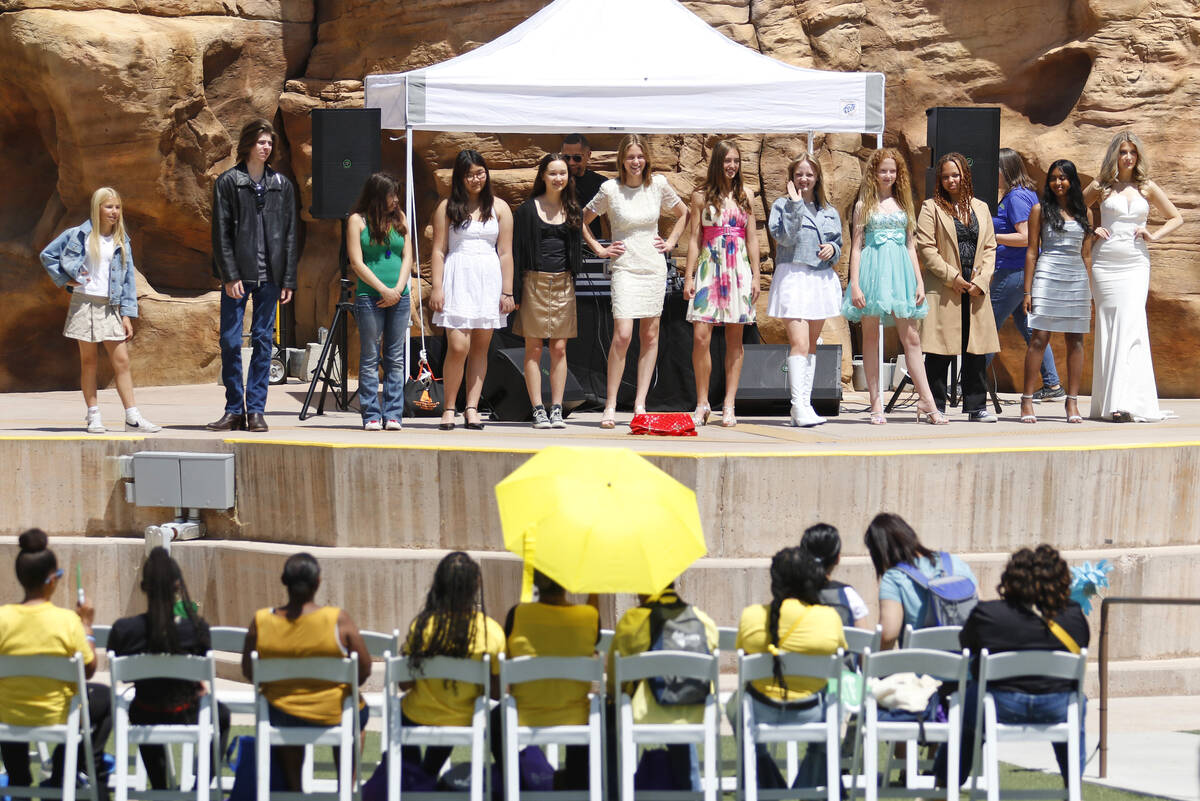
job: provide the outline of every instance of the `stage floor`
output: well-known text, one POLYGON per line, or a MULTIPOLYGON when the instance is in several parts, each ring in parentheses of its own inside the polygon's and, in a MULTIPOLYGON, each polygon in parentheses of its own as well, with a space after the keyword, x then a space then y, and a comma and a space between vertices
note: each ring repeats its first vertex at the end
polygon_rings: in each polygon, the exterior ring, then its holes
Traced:
MULTIPOLYGON (((216 384, 137 388, 138 408, 165 429, 157 435, 124 434, 122 409, 114 389, 99 393, 103 419, 112 427, 108 435, 88 435, 83 426, 83 403, 78 391, 0 394, 0 437, 45 437, 207 439, 341 446, 530 452, 552 444, 594 447, 624 446, 646 453, 714 455, 821 455, 830 453, 997 452, 1200 445, 1200 399, 1173 399, 1162 402, 1178 416, 1153 424, 1121 424, 1088 420, 1079 425, 1067 424, 1061 400, 1034 405, 1040 421, 1035 425, 1020 424, 1017 395, 1001 395, 1003 411, 997 424, 971 423, 952 409, 950 425, 938 427, 915 423, 914 395, 902 399, 884 427, 867 424, 867 393, 847 393, 840 414, 821 427, 800 430, 786 425, 786 416, 740 415, 737 427, 722 429, 718 412, 696 437, 630 436, 628 425, 630 413, 619 413, 617 429, 601 430, 599 412, 570 414, 566 429, 537 431, 527 423, 488 423, 484 432, 463 429, 461 415, 453 432, 438 431, 436 418, 406 419, 402 432, 364 432, 355 405, 348 412, 337 412, 330 396, 325 414, 300 421, 298 416, 307 386, 295 382, 271 388, 267 417, 271 430, 264 434, 208 432, 203 425, 221 414, 224 390, 216 384)), ((1090 399, 1080 398, 1081 410, 1086 414, 1090 399)))

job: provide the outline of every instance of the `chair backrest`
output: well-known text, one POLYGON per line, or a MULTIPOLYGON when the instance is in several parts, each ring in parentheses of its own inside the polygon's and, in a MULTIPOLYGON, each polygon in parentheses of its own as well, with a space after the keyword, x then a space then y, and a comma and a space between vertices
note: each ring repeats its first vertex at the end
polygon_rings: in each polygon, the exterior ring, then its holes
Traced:
POLYGON ((875 652, 879 650, 882 637, 882 625, 877 625, 874 630, 863 629, 844 625, 843 630, 848 652, 861 655, 868 648, 875 652))
POLYGON ((360 631, 369 654, 374 658, 380 658, 389 652, 394 654, 399 652, 399 646, 400 634, 399 629, 395 629, 390 633, 385 633, 367 630, 360 631))
POLYGON ((1063 651, 1020 651, 991 654, 985 648, 980 655, 980 683, 1029 676, 1074 680, 1078 683, 1080 689, 1086 673, 1087 652, 1084 648, 1078 655, 1063 651))
MULTIPOLYGON (((785 652, 780 654, 782 674, 786 677, 799 677, 825 679, 837 679, 841 676, 843 652, 839 649, 835 654, 810 654, 785 652)), ((756 680, 774 677, 774 657, 768 653, 760 653, 747 655, 739 651, 739 687, 756 680)))
POLYGON ((597 657, 521 657, 510 660, 500 657, 500 682, 502 687, 507 689, 511 685, 546 679, 563 679, 588 682, 603 682, 603 660, 597 657))
POLYGON ((422 661, 419 671, 413 669, 407 656, 391 656, 390 654, 385 657, 385 688, 390 688, 397 683, 426 679, 451 680, 478 685, 486 691, 490 678, 490 655, 484 654, 481 660, 440 656, 427 658, 422 661))
POLYGON ((902 647, 953 652, 958 653, 962 648, 959 638, 962 626, 943 626, 914 629, 910 623, 905 628, 902 647))
POLYGON ((718 627, 719 639, 718 650, 733 653, 736 651, 737 630, 735 627, 718 627))
POLYGON ((245 646, 245 640, 248 629, 240 627, 215 626, 210 628, 211 644, 212 650, 236 653, 242 653, 245 646))
POLYGON ((614 679, 617 687, 627 682, 637 681, 660 676, 670 676, 708 680, 715 688, 719 680, 719 651, 711 654, 677 651, 648 651, 628 656, 614 655, 614 679))
POLYGON ((92 634, 94 638, 94 644, 97 649, 107 649, 107 643, 111 630, 111 626, 107 625, 92 625, 92 634))
POLYGON ((614 635, 614 631, 609 629, 601 629, 596 646, 596 651, 602 655, 606 655, 610 649, 614 635))
POLYGON ((927 675, 943 681, 957 681, 961 685, 966 682, 968 666, 968 656, 965 650, 959 653, 925 649, 906 649, 894 650, 877 653, 868 649, 864 655, 863 674, 865 678, 881 678, 897 673, 911 672, 920 675, 927 675))
POLYGON ((215 675, 215 667, 212 652, 204 656, 189 655, 141 654, 109 658, 109 668, 113 684, 121 682, 133 682, 148 679, 170 679, 200 682, 212 682, 215 675))
POLYGON ((262 659, 255 650, 252 654, 252 673, 256 689, 263 684, 284 680, 309 680, 348 684, 354 688, 358 686, 358 664, 357 654, 352 652, 348 658, 326 657, 297 657, 262 659))
POLYGON ((51 679, 75 684, 82 676, 82 655, 78 654, 71 657, 44 655, 34 655, 24 656, 4 655, 0 656, 0 678, 31 677, 51 679))

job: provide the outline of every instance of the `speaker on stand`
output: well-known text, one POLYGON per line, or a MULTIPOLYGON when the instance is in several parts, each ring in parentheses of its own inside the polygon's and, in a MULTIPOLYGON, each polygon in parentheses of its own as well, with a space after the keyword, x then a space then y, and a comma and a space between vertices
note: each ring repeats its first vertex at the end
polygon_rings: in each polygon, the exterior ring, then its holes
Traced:
POLYGON ((353 312, 352 283, 348 276, 348 259, 346 247, 346 222, 367 178, 381 168, 381 109, 315 109, 311 112, 313 135, 313 203, 309 211, 315 219, 340 219, 339 265, 340 269, 339 300, 298 418, 303 421, 313 414, 323 414, 326 392, 332 389, 338 410, 345 411, 349 405, 348 364, 348 315, 353 312), (312 398, 320 386, 320 396, 315 413, 310 413, 312 398))

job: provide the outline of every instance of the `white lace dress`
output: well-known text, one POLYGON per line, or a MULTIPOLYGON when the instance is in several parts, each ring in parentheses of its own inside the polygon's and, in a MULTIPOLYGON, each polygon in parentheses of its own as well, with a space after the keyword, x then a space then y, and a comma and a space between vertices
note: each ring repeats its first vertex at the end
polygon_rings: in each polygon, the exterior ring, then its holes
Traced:
POLYGON ((658 318, 662 312, 666 287, 667 266, 664 255, 655 249, 653 239, 659 233, 658 222, 661 214, 683 203, 678 195, 662 175, 654 175, 648 186, 629 187, 612 178, 605 182, 586 208, 598 215, 608 214, 613 241, 624 241, 625 252, 611 264, 613 318, 618 319, 658 318))
POLYGON ((448 233, 448 252, 444 261, 443 280, 444 304, 443 311, 434 313, 433 320, 434 325, 457 330, 474 329, 497 329, 506 326, 507 315, 500 312, 503 277, 496 245, 499 234, 499 223, 494 214, 486 223, 472 219, 463 227, 450 226, 448 233))

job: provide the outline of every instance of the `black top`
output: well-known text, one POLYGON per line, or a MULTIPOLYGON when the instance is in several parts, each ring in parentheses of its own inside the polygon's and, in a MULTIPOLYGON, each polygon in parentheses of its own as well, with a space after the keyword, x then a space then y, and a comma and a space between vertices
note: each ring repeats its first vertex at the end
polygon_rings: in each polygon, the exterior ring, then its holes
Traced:
MULTIPOLYGON (((960 634, 960 644, 973 653, 972 674, 978 676, 977 654, 985 647, 991 653, 1032 650, 1067 651, 1067 647, 1052 633, 1044 621, 1028 608, 1003 600, 981 602, 973 609, 960 634)), ((1034 694, 1068 692, 1074 689, 1072 681, 1030 676, 989 683, 989 689, 1011 690, 1034 694)), ((1069 601, 1066 607, 1055 619, 1082 649, 1087 647, 1090 633, 1087 620, 1077 602, 1069 601)))
MULTIPOLYGON (((531 198, 518 207, 514 214, 513 247, 514 268, 513 283, 513 294, 518 303, 522 296, 523 272, 543 269, 540 264, 542 253, 542 228, 545 224, 538 212, 535 201, 531 198)), ((580 228, 574 228, 564 225, 566 235, 565 246, 566 268, 574 275, 578 273, 582 266, 582 237, 580 228)))
POLYGON ((568 242, 570 238, 567 223, 551 224, 543 220, 539 217, 537 221, 540 237, 540 254, 538 270, 542 272, 559 273, 565 272, 568 268, 567 255, 568 242))
MULTIPOLYGON (((136 682, 134 704, 165 710, 171 710, 197 703, 197 687, 194 682, 168 679, 150 679, 136 682)), ((151 653, 147 637, 148 619, 145 614, 118 619, 112 626, 107 643, 107 650, 117 656, 151 653)), ((211 638, 208 624, 201 618, 197 627, 186 617, 176 617, 175 622, 180 654, 191 655, 203 655, 211 649, 211 638)))
POLYGON ((963 275, 969 280, 973 270, 979 235, 979 223, 973 209, 970 216, 969 224, 965 225, 956 218, 955 223, 956 234, 960 258, 960 264, 963 275))
MULTIPOLYGON (((603 182, 608 179, 588 168, 582 176, 575 178, 576 195, 581 209, 587 205, 594 198, 603 182)), ((597 238, 603 237, 603 230, 601 222, 598 217, 590 225, 593 235, 597 238)))

